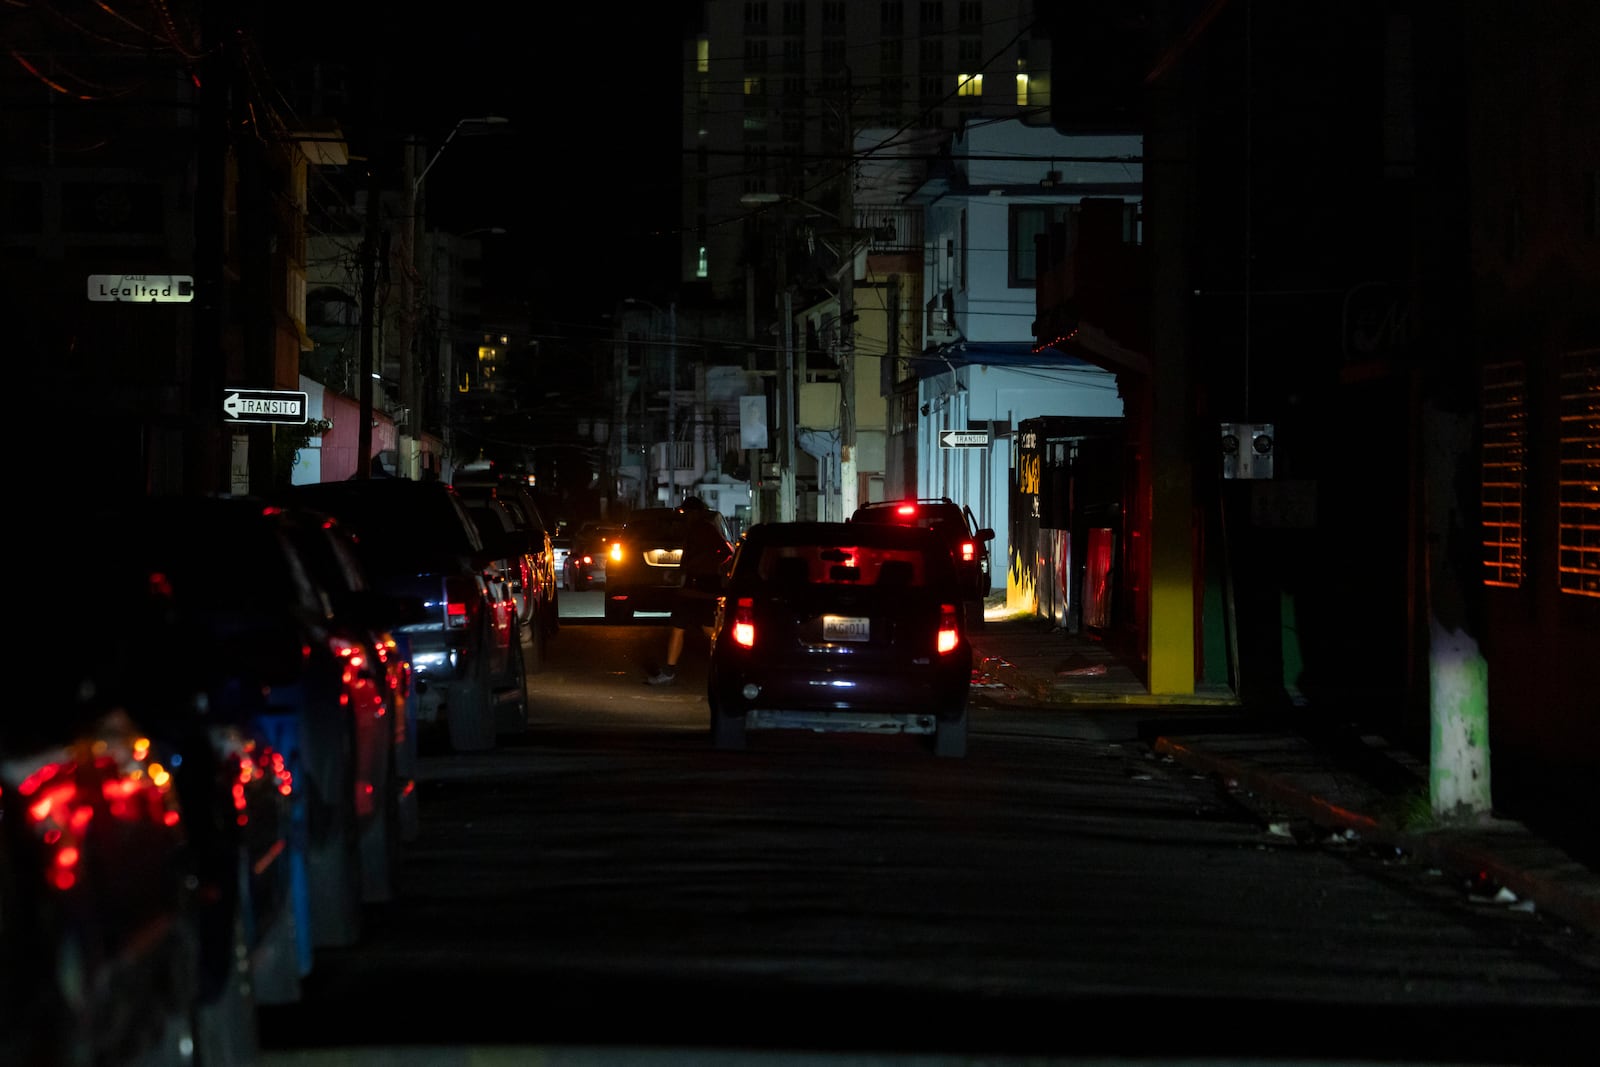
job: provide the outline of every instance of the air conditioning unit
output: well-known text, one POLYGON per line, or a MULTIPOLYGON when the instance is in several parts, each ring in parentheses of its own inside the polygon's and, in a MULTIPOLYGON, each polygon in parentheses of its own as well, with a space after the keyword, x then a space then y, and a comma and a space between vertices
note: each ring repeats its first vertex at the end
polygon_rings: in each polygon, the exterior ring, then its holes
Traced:
POLYGON ((953 294, 950 290, 944 290, 928 305, 929 321, 928 331, 931 339, 940 340, 952 339, 959 334, 955 322, 953 294))

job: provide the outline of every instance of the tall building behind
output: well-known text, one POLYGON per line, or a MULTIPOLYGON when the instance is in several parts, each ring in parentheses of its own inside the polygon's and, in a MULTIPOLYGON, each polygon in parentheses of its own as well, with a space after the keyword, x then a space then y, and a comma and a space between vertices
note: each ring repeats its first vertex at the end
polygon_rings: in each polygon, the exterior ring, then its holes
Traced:
POLYGON ((703 284, 713 300, 731 299, 743 291, 750 210, 739 202, 747 193, 776 194, 835 210, 840 176, 852 155, 854 131, 863 128, 956 130, 976 120, 1017 118, 1042 125, 1050 124, 1050 40, 1034 20, 1034 0, 703 0, 699 22, 685 41, 680 281, 703 284))

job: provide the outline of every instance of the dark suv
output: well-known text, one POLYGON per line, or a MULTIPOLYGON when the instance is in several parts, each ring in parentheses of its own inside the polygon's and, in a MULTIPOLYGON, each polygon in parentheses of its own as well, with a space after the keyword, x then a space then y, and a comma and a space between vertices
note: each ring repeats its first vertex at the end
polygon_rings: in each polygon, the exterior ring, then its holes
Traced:
POLYGON ((969 621, 981 626, 983 617, 983 601, 992 590, 990 544, 995 535, 992 528, 979 527, 971 509, 948 498, 911 498, 867 503, 858 507, 851 518, 853 522, 884 523, 925 527, 939 533, 949 546, 970 606, 969 621))
POLYGON ((398 628, 410 641, 417 692, 417 718, 420 726, 444 725, 452 747, 461 751, 493 748, 499 731, 500 704, 525 701, 525 690, 497 690, 496 681, 510 673, 507 659, 513 648, 502 641, 497 620, 513 618, 512 593, 493 551, 487 550, 458 493, 448 483, 388 478, 297 485, 287 493, 286 501, 331 514, 357 535, 368 572, 377 587, 411 609, 406 623, 398 628))

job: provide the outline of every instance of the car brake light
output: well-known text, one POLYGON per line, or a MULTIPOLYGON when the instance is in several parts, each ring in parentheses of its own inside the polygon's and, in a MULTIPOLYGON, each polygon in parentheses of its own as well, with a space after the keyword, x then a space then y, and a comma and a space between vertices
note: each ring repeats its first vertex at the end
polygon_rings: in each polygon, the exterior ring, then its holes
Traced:
POLYGON ((956 604, 941 604, 939 625, 936 637, 936 650, 942 655, 951 653, 956 649, 959 643, 958 616, 956 604))
POLYGON ((755 639, 755 628, 753 616, 753 598, 741 597, 736 601, 731 630, 732 638, 738 646, 752 649, 755 639))
POLYGON ((453 577, 445 579, 445 590, 446 602, 445 609, 447 629, 463 629, 468 627, 473 616, 473 607, 479 596, 477 585, 459 577, 453 577))
POLYGON ((975 557, 975 544, 971 541, 963 541, 960 546, 960 552, 963 562, 972 562, 975 557))
POLYGON ((621 542, 613 542, 610 546, 609 551, 609 555, 612 561, 617 562, 622 562, 622 547, 621 542))
POLYGON ((895 510, 897 515, 904 517, 911 517, 915 515, 917 511, 916 505, 912 504, 902 504, 897 506, 895 510))

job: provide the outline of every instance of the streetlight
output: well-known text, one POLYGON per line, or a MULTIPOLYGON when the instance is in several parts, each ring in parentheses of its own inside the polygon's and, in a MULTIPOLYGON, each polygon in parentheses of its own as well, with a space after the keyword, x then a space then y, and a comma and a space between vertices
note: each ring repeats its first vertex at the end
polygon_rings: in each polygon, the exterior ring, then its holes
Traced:
POLYGON ((473 118, 464 118, 458 121, 422 170, 416 177, 412 184, 413 196, 417 193, 429 171, 462 128, 466 126, 497 125, 508 124, 510 120, 501 116, 490 115, 473 118))
POLYGON ((402 320, 403 339, 400 390, 405 438, 407 442, 400 452, 400 473, 405 477, 420 478, 418 443, 421 437, 423 407, 419 393, 422 265, 421 252, 426 236, 421 190, 425 178, 457 135, 467 128, 506 125, 511 121, 501 115, 461 118, 415 176, 417 145, 410 145, 405 153, 404 214, 408 221, 406 260, 412 274, 405 289, 406 308, 402 320))
MULTIPOLYGON (((677 483, 676 414, 677 347, 676 336, 675 301, 670 302, 665 312, 657 305, 647 300, 629 297, 624 299, 624 304, 648 307, 658 314, 664 314, 668 321, 668 340, 669 374, 667 436, 667 458, 672 495, 676 495, 677 483)), ((644 400, 641 396, 641 409, 644 400)))

